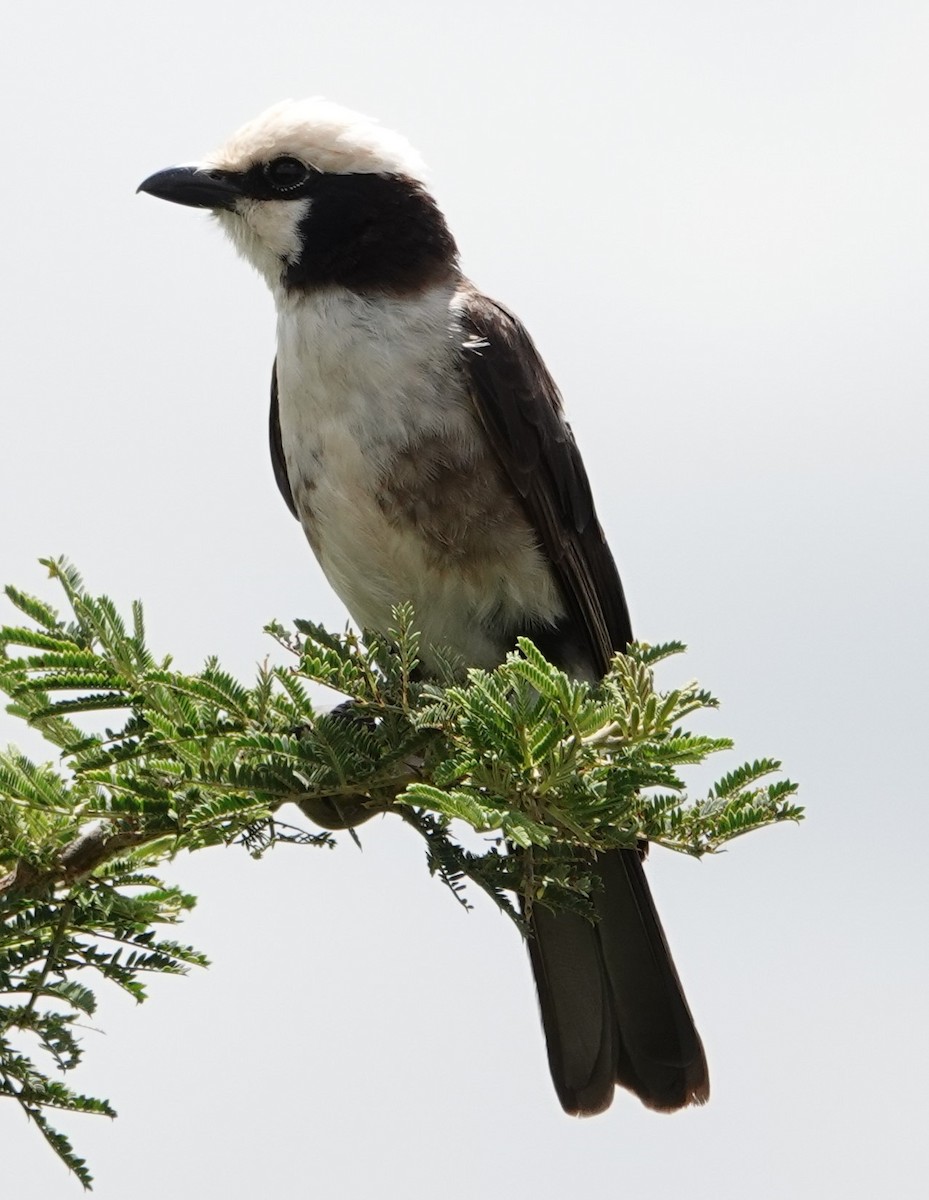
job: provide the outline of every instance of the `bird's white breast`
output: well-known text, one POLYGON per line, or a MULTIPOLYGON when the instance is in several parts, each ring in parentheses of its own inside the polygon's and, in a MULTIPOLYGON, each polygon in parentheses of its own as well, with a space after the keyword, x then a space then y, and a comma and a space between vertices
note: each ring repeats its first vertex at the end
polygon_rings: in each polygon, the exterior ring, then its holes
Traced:
POLYGON ((501 658, 500 626, 527 618, 547 621, 559 615, 563 606, 535 538, 484 439, 460 369, 461 335, 454 315, 452 286, 441 286, 414 298, 362 297, 341 289, 278 298, 278 384, 282 441, 289 480, 301 522, 328 578, 358 624, 386 631, 394 604, 412 600, 425 643, 448 644, 469 664, 490 665, 501 658))

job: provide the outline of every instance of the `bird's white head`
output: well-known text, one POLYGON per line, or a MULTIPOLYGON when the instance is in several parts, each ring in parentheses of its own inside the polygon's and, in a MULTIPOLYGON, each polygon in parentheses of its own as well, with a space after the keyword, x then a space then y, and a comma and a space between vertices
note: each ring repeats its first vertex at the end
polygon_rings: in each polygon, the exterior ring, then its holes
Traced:
MULTIPOLYGON (((346 282, 352 260, 360 280, 372 274, 358 269, 358 259, 375 248, 381 258, 377 274, 391 273, 384 252, 388 232, 383 222, 393 208, 394 240, 409 244, 412 226, 426 233, 442 219, 423 185, 424 163, 405 138, 363 115, 326 100, 317 98, 276 104, 241 128, 199 164, 161 171, 145 180, 139 189, 168 200, 212 210, 241 253, 261 272, 273 289, 346 282), (398 202, 404 214, 398 225, 398 202)), ((444 258, 454 257, 454 245, 445 230, 444 258)), ((437 257, 435 244, 426 259, 437 257)))
POLYGON ((372 173, 422 179, 425 171, 421 158, 404 137, 383 127, 373 119, 323 98, 316 97, 297 101, 290 100, 274 105, 244 125, 214 152, 206 156, 204 166, 235 172, 244 172, 282 155, 294 156, 318 172, 334 174, 372 173))

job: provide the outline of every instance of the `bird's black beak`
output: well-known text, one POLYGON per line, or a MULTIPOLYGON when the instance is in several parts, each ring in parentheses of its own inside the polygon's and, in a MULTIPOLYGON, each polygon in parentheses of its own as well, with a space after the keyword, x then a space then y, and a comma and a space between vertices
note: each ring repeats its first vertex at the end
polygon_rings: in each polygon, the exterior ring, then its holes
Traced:
POLYGON ((176 203, 199 208, 232 210, 242 193, 236 178, 232 173, 214 169, 183 166, 166 169, 151 175, 140 184, 137 190, 176 203))

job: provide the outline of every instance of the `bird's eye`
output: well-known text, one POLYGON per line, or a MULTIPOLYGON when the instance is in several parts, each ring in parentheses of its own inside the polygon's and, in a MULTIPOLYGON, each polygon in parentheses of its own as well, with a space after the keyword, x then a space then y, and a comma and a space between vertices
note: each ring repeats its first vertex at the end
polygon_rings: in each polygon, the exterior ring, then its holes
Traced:
POLYGON ((284 192, 292 190, 303 184, 308 178, 311 172, 305 164, 297 158, 289 156, 283 156, 275 159, 266 164, 264 168, 265 176, 275 191, 284 192))

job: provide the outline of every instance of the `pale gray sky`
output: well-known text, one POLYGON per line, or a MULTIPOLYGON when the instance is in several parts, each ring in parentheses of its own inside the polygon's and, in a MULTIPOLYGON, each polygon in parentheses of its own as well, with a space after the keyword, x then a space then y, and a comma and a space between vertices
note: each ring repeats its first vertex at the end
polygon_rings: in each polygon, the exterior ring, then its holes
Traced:
MULTIPOLYGON (((675 671, 696 675, 724 700, 716 729, 736 737, 740 758, 778 754, 801 784, 808 822, 751 837, 703 865, 656 851, 650 876, 712 1067, 713 1097, 706 1109, 660 1118, 622 1094, 607 1115, 581 1123, 562 1115, 549 1082, 527 961, 513 930, 482 902, 469 918, 426 873, 412 835, 386 821, 364 829, 364 852, 278 851, 258 865, 231 849, 179 862, 171 874, 201 897, 182 933, 214 958, 212 970, 158 984, 145 1007, 105 998, 77 1085, 114 1101, 119 1121, 63 1120, 91 1161, 101 1199, 284 1196, 547 1200, 586 1194, 762 1200, 923 1196, 927 1020, 925 721, 929 355, 929 12, 923 0, 592 3, 283 2, 39 3, 6 7, 1 22, 4 457, 0 580, 41 591, 40 554, 68 553, 98 590, 146 600, 152 643, 194 668, 211 651, 242 675, 267 649, 262 623, 304 614, 338 626, 345 618, 275 489, 264 439, 274 322, 270 297, 205 217, 133 194, 150 171, 195 158, 274 100, 321 93, 399 128, 423 152, 473 278, 523 316, 562 387, 642 638, 688 640, 692 653, 675 671)), ((70 1197, 80 1191, 11 1104, 0 1109, 3 1187, 12 1196, 70 1197)), ((24 741, 14 721, 1 717, 0 739, 24 741)))

